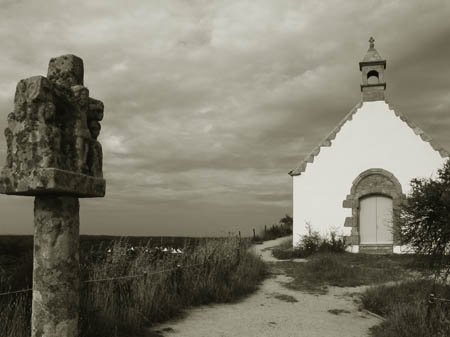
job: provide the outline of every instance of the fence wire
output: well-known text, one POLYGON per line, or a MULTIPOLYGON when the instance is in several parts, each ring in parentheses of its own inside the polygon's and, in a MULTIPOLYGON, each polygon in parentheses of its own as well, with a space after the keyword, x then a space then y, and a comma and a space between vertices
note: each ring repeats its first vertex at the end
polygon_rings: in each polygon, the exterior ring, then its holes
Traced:
MULTIPOLYGON (((192 268, 193 267, 204 265, 206 263, 200 263, 184 266, 178 265, 175 267, 152 272, 145 272, 141 274, 130 275, 124 276, 96 279, 85 280, 80 283, 90 283, 110 281, 129 279, 144 277, 151 275, 160 274, 176 270, 192 268)), ((23 289, 6 292, 0 293, 0 296, 4 296, 14 294, 28 292, 33 290, 33 288, 26 288, 28 289, 23 289)))
POLYGON ((450 302, 450 299, 440 298, 442 297, 436 297, 435 294, 431 293, 429 296, 429 298, 428 303, 430 304, 434 304, 436 301, 441 302, 450 302))

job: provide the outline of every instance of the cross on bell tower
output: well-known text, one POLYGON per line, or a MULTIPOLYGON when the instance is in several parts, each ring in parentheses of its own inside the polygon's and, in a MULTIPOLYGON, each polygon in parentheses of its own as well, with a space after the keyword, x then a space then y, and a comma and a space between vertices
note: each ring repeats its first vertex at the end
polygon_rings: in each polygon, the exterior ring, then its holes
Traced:
POLYGON ((386 60, 383 60, 375 48, 375 40, 372 36, 369 40, 369 48, 363 60, 359 64, 360 70, 362 73, 362 81, 361 88, 363 101, 377 101, 386 99, 384 93, 386 88, 386 84, 384 78, 384 71, 386 68, 386 60))

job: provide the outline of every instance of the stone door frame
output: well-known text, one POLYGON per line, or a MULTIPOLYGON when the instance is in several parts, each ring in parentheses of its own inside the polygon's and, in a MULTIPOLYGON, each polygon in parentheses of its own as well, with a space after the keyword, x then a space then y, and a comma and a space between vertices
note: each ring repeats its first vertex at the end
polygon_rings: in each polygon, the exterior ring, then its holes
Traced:
MULTIPOLYGON (((351 227, 351 235, 346 237, 346 243, 353 245, 360 245, 360 226, 359 222, 360 202, 361 198, 367 197, 373 195, 380 195, 392 198, 393 202, 393 213, 403 201, 405 196, 402 192, 402 186, 396 177, 389 171, 379 168, 373 168, 364 171, 353 181, 350 193, 343 202, 343 208, 352 208, 352 216, 346 218, 345 220, 344 227, 351 227)), ((393 241, 394 245, 398 244, 397 240, 394 234, 393 241)), ((393 219, 393 226, 395 226, 395 213, 393 219)))

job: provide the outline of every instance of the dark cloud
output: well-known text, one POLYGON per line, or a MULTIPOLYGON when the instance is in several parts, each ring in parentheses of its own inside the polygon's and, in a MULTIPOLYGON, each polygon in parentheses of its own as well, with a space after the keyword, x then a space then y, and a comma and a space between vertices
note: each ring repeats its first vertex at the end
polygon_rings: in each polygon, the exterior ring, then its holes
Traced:
MULTIPOLYGON (((450 137, 447 129, 450 124, 449 25, 450 4, 446 1, 310 1, 203 1, 145 2, 130 0, 125 5, 119 1, 70 2, 53 0, 43 6, 36 2, 0 1, 0 48, 2 52, 0 91, 1 129, 5 127, 7 113, 11 110, 15 84, 22 78, 45 73, 50 57, 73 52, 85 60, 85 81, 93 96, 104 101, 106 109, 100 138, 104 151, 104 170, 108 185, 106 199, 82 200, 82 233, 212 235, 240 229, 246 234, 291 212, 291 179, 287 174, 336 124, 360 100, 358 63, 367 51, 369 35, 375 36, 377 49, 387 60, 388 97, 395 107, 411 117, 435 138, 450 149, 450 137)), ((17 233, 30 232, 32 228, 32 199, 2 197, 0 207, 2 214, 2 232, 17 233)), ((4 160, 5 139, 0 136, 0 161, 4 160)))

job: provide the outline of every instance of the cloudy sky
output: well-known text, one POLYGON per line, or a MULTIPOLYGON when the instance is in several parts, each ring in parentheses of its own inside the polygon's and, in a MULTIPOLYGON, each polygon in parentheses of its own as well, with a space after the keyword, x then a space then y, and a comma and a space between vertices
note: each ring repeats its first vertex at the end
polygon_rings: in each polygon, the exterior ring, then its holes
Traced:
MULTIPOLYGON (((358 64, 367 50, 369 36, 375 36, 377 50, 387 61, 387 96, 397 109, 405 113, 446 147, 450 149, 450 4, 449 0, 351 1, 276 0, 268 1, 155 0, 37 1, 0 0, 0 128, 5 129, 7 115, 12 109, 16 82, 27 77, 46 74, 50 57, 72 53, 84 58, 86 83, 92 96, 105 102, 105 113, 100 140, 103 146, 107 195, 104 199, 81 200, 81 232, 87 234, 144 235, 215 235, 240 230, 246 235, 291 213, 291 179, 287 174, 334 126, 360 99, 360 75, 358 64)), ((0 234, 27 234, 33 231, 33 198, 0 196, 0 234)), ((4 163, 6 145, 2 134, 0 140, 0 166, 4 163)))

